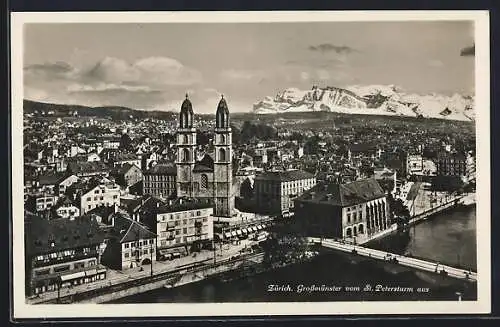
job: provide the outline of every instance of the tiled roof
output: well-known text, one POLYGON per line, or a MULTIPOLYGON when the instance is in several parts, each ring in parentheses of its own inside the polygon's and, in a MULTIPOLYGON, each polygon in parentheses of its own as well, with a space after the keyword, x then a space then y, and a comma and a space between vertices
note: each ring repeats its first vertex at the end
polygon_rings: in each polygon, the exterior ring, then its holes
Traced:
POLYGON ((374 145, 370 144, 352 144, 349 146, 349 150, 352 152, 361 152, 370 151, 374 151, 378 148, 374 145))
POLYGON ((87 217, 82 217, 71 220, 63 218, 50 220, 31 214, 25 213, 25 247, 26 255, 34 255, 47 253, 86 246, 98 245, 103 241, 104 235, 100 230, 96 221, 87 217))
POLYGON ((41 186, 42 185, 55 185, 59 183, 59 181, 66 175, 63 173, 54 173, 56 174, 51 174, 43 175, 39 176, 38 180, 41 186))
POLYGON ((314 175, 308 172, 300 170, 291 170, 287 171, 268 171, 256 176, 254 180, 264 180, 268 181, 270 180, 283 182, 290 181, 308 179, 314 178, 314 175))
POLYGON ((385 196, 384 191, 375 179, 372 178, 368 179, 360 180, 345 184, 332 183, 328 182, 322 183, 317 185, 300 196, 297 200, 318 203, 326 203, 337 206, 342 206, 342 207, 364 203, 368 201, 380 198, 385 196))
MULTIPOLYGON (((129 163, 125 163, 117 167, 113 168, 110 174, 115 176, 119 175, 123 175, 126 173, 136 165, 134 165, 129 163)), ((138 167, 137 167, 137 168, 141 169, 138 167)))
POLYGON ((135 241, 141 239, 149 239, 156 238, 156 234, 152 232, 145 226, 133 220, 118 213, 113 215, 114 220, 114 224, 110 231, 110 235, 116 238, 120 243, 129 242, 135 241))

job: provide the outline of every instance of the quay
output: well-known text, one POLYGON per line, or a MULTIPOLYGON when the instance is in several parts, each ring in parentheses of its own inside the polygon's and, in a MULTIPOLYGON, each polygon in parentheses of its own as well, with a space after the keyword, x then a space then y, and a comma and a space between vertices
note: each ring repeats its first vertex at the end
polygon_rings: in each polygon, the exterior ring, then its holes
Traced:
POLYGON ((442 274, 454 278, 464 280, 471 282, 477 282, 477 273, 472 271, 468 271, 434 262, 386 252, 352 244, 348 244, 330 239, 314 238, 309 237, 308 241, 313 244, 340 251, 384 261, 395 263, 408 267, 429 272, 433 272, 438 274, 442 274))

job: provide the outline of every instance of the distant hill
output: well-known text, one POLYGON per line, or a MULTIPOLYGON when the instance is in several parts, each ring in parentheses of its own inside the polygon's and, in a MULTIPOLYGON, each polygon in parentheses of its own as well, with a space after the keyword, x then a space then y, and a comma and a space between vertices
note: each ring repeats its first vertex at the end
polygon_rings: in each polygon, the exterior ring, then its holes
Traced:
POLYGON ((52 116, 71 116, 76 111, 77 115, 83 117, 95 117, 108 118, 119 120, 125 120, 133 118, 143 119, 147 118, 166 119, 172 119, 176 117, 177 113, 168 111, 148 111, 132 109, 127 107, 112 106, 104 107, 93 107, 77 105, 71 105, 57 104, 37 102, 29 100, 24 100, 23 106, 24 110, 24 113, 32 113, 30 114, 46 112, 46 114, 50 112, 52 116))

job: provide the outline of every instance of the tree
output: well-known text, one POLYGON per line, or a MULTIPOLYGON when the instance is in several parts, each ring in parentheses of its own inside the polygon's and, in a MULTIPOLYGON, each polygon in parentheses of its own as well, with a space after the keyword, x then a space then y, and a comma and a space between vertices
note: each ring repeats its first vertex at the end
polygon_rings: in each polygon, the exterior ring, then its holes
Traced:
POLYGON ((309 245, 305 236, 301 232, 298 225, 293 223, 284 223, 272 226, 269 230, 270 235, 267 240, 263 242, 262 246, 264 253, 264 257, 263 262, 268 265, 283 264, 283 263, 292 262, 302 259, 305 252, 309 249, 309 245))

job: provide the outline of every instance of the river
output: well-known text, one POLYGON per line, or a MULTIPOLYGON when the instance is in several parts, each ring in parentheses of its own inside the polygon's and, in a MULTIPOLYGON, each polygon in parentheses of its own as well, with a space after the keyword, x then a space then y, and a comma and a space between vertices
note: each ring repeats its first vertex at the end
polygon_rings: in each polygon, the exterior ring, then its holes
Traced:
MULTIPOLYGON (((435 276, 396 267, 388 267, 384 263, 371 260, 353 258, 352 256, 333 252, 328 252, 309 262, 287 267, 253 276, 224 283, 215 279, 210 279, 172 289, 160 289, 118 300, 113 303, 155 303, 238 302, 286 302, 309 301, 365 301, 396 300, 400 301, 431 300, 457 300, 456 292, 461 292, 464 300, 475 300, 477 296, 475 285, 466 282, 445 280, 440 276, 435 276), (412 291, 394 292, 363 292, 365 285, 379 285, 391 287, 412 288, 412 291), (296 292, 302 286, 320 286, 324 285, 330 287, 328 291, 296 292), (290 286, 292 292, 269 291, 271 285, 290 286), (331 291, 335 287, 340 287, 342 291, 331 291), (353 287, 353 291, 346 291, 346 287, 353 287), (420 293, 417 289, 428 290, 420 293)), ((476 222, 475 205, 439 214, 411 228, 405 233, 394 234, 373 243, 369 246, 381 249, 392 249, 392 252, 410 253, 414 256, 438 261, 455 266, 461 266, 476 270, 476 222)))

